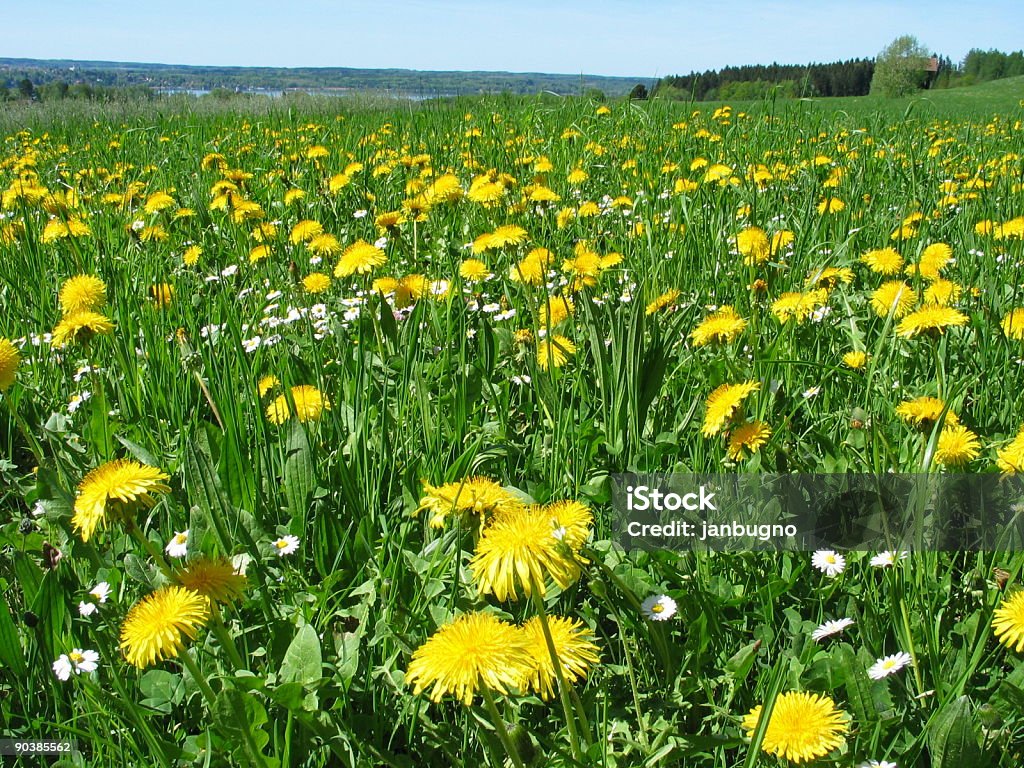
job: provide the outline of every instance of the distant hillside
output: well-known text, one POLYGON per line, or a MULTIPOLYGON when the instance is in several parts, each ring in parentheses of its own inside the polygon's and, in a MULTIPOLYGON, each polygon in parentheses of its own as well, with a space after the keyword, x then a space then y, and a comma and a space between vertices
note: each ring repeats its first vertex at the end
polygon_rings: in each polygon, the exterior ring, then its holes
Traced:
POLYGON ((197 90, 227 89, 232 90, 309 90, 342 89, 365 91, 389 91, 416 96, 455 95, 494 93, 534 94, 544 90, 567 96, 598 89, 610 97, 626 95, 640 82, 649 88, 655 83, 653 78, 616 77, 536 73, 429 71, 398 69, 226 67, 94 61, 0 58, 0 85, 15 89, 20 81, 27 79, 37 86, 52 83, 84 84, 120 87, 133 86, 197 90))

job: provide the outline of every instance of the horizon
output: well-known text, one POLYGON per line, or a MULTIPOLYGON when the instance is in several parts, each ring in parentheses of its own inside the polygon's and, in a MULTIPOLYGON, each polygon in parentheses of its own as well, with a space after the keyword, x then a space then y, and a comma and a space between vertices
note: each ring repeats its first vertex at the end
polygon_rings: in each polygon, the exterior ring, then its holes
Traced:
POLYGON ((654 0, 637 9, 624 0, 569 1, 552 5, 535 0, 523 0, 513 8, 490 0, 398 0, 383 14, 376 4, 358 0, 334 4, 319 0, 285 6, 261 1, 224 0, 216 5, 182 0, 173 15, 115 0, 88 7, 65 0, 53 0, 44 7, 18 7, 7 11, 8 22, 0 32, 0 46, 5 58, 214 67, 393 69, 433 72, 494 72, 581 75, 650 79, 733 66, 823 63, 873 57, 898 35, 913 34, 930 51, 959 63, 970 49, 1017 51, 1024 36, 1024 16, 1008 0, 997 0, 963 18, 961 3, 937 0, 922 15, 919 4, 873 0, 854 8, 835 2, 735 0, 727 13, 701 5, 654 0))

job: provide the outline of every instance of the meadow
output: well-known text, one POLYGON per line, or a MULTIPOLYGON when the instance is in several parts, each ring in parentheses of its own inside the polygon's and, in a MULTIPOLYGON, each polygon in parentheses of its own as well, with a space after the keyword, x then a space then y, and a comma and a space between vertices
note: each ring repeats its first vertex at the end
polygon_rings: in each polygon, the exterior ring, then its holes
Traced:
POLYGON ((1011 551, 624 552, 610 525, 611 477, 618 473, 1017 473, 1024 470, 1024 112, 1012 87, 988 83, 981 97, 952 93, 913 101, 715 105, 492 98, 409 105, 305 101, 206 108, 182 99, 138 107, 20 108, 3 117, 0 186, 0 735, 17 739, 73 739, 78 752, 46 760, 65 766, 777 766, 1017 766, 1024 757, 1024 553, 1011 551))

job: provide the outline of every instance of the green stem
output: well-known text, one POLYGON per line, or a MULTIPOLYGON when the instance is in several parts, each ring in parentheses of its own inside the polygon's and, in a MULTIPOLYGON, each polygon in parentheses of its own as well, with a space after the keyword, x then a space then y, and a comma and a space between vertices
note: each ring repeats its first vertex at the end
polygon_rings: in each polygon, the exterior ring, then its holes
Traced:
MULTIPOLYGON (((551 661, 557 684, 559 697, 563 712, 570 735, 570 744, 574 758, 580 760, 579 748, 580 738, 574 713, 569 699, 568 692, 569 687, 564 675, 547 619, 544 597, 542 590, 531 575, 531 594, 551 661)), ((586 744, 590 747, 590 740, 588 735, 586 744)))
POLYGON ((490 715, 497 734, 509 757, 517 768, 525 768, 525 764, 520 756, 518 751, 507 730, 503 719, 499 713, 492 694, 487 685, 481 685, 481 691, 486 707, 490 715))

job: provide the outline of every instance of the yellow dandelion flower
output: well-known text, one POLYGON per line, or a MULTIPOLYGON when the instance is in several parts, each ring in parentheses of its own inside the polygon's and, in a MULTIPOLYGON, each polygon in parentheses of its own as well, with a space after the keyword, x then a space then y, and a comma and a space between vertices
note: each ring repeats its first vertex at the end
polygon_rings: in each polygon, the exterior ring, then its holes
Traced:
POLYGON ((910 338, 920 335, 938 336, 944 333, 947 328, 965 325, 968 321, 968 317, 957 310, 950 307, 935 305, 928 305, 908 315, 901 321, 896 330, 897 334, 905 338, 910 338))
POLYGON ((260 378, 257 383, 257 390, 260 397, 264 396, 276 387, 280 385, 280 381, 275 375, 267 375, 260 378))
POLYGON ((462 278, 469 282, 477 282, 486 279, 490 273, 485 263, 478 259, 466 259, 460 264, 459 273, 462 278))
POLYGON ((335 277, 348 277, 355 274, 364 275, 386 263, 387 259, 385 252, 374 245, 360 239, 345 249, 334 271, 335 277))
POLYGON ((573 316, 575 309, 574 301, 566 296, 548 296, 545 303, 538 308, 538 327, 544 329, 553 328, 573 316))
POLYGON ((114 327, 113 323, 105 316, 93 311, 78 311, 62 318, 52 333, 52 345, 56 348, 61 348, 71 343, 82 343, 86 342, 96 335, 110 333, 114 327))
POLYGON ((738 314, 732 306, 726 305, 721 307, 707 317, 690 333, 689 337, 695 346, 703 346, 713 343, 723 344, 733 342, 747 327, 747 321, 738 314))
POLYGON ((756 453, 767 443, 772 433, 770 426, 757 420, 742 424, 730 432, 727 450, 728 457, 734 461, 740 461, 748 454, 756 453))
POLYGON ((767 261, 771 253, 770 241, 764 230, 758 227, 748 227, 737 234, 735 239, 737 251, 743 256, 745 265, 760 265, 767 261))
POLYGON ((183 637, 193 640, 209 619, 210 611, 209 602, 205 596, 181 586, 165 586, 152 593, 131 608, 122 624, 120 638, 120 647, 128 662, 141 669, 154 664, 166 658, 177 656, 183 649, 183 637))
POLYGON ((915 294, 912 288, 902 281, 887 281, 872 293, 870 301, 872 308, 878 317, 887 317, 891 312, 894 318, 899 319, 911 311, 915 302, 915 294))
POLYGON ((312 237, 306 242, 306 246, 310 253, 319 256, 325 256, 329 257, 337 255, 341 250, 341 245, 337 238, 333 234, 327 233, 322 233, 312 237))
POLYGON ((321 224, 314 220, 303 220, 294 225, 289 236, 289 240, 293 245, 297 245, 303 242, 307 242, 318 235, 323 233, 323 228, 321 224))
POLYGON ((514 692, 527 676, 532 666, 531 659, 520 630, 487 612, 475 612, 462 615, 440 628, 414 652, 405 676, 405 683, 414 685, 413 692, 415 696, 428 689, 430 701, 437 702, 450 693, 468 707, 480 689, 504 695, 514 692))
MULTIPOLYGON (((295 417, 302 423, 319 420, 323 411, 331 409, 331 404, 328 398, 322 394, 320 390, 315 387, 307 385, 293 386, 290 391, 291 399, 295 407, 295 417)), ((271 424, 280 425, 287 421, 292 415, 288 397, 282 394, 269 405, 266 411, 266 415, 271 424)))
POLYGON ((554 535, 569 547, 574 553, 578 553, 580 549, 589 538, 594 519, 592 511, 584 504, 575 500, 561 500, 544 505, 540 510, 549 517, 554 535))
POLYGON ((533 285, 539 285, 544 282, 546 275, 554 260, 554 256, 548 249, 539 247, 532 250, 521 260, 509 270, 509 278, 513 281, 533 285))
POLYGON ((977 458, 980 454, 980 442, 976 434, 961 424, 951 424, 947 422, 940 434, 934 456, 936 461, 945 466, 960 467, 977 458))
POLYGON ((302 281, 303 288, 305 292, 313 295, 321 293, 329 289, 331 282, 331 278, 326 274, 318 272, 314 272, 304 277, 302 281))
POLYGON ((186 248, 182 256, 183 263, 187 266, 193 266, 197 264, 203 252, 201 247, 197 245, 192 245, 186 248))
POLYGON ((6 392, 14 382, 16 377, 16 371, 20 362, 21 358, 19 351, 7 338, 0 337, 0 392, 6 392))
POLYGON ((866 366, 868 359, 868 355, 863 351, 856 350, 845 353, 842 359, 844 364, 848 367, 854 370, 863 370, 866 366))
POLYGON ((267 259, 271 256, 272 251, 269 245, 264 244, 251 248, 249 255, 249 263, 254 264, 267 259))
POLYGON ((1011 596, 1003 600, 1000 605, 993 613, 992 626, 995 636, 1002 644, 1018 652, 1024 651, 1024 591, 1018 591, 1011 596))
POLYGON ((873 272, 884 275, 890 275, 897 274, 903 267, 904 262, 903 258, 894 248, 886 247, 886 248, 870 250, 860 257, 860 261, 867 265, 873 272))
POLYGON ((1022 426, 1015 438, 1006 446, 997 451, 997 465, 1003 473, 1019 473, 1024 472, 1024 426, 1022 426))
MULTIPOLYGON (((598 647, 592 633, 581 620, 564 617, 551 616, 546 619, 554 650, 564 680, 570 684, 586 677, 589 668, 599 663, 598 647)), ((544 700, 550 700, 557 689, 558 678, 544 632, 540 617, 534 616, 522 625, 521 631, 532 662, 524 681, 526 690, 535 692, 544 700)))
POLYGON ((162 308, 169 306, 173 300, 175 289, 173 285, 166 283, 159 283, 150 286, 149 291, 151 299, 155 306, 162 308))
POLYGON ((771 304, 771 310, 778 320, 783 323, 793 320, 797 323, 801 323, 817 309, 825 305, 828 299, 828 291, 824 289, 814 289, 806 292, 786 292, 782 294, 771 304))
POLYGON ((228 604, 242 598, 247 584, 246 576, 237 573, 230 559, 224 556, 210 557, 205 556, 188 563, 187 567, 176 572, 173 577, 175 582, 192 591, 204 596, 214 603, 228 604))
POLYGON ((293 188, 286 191, 283 198, 283 202, 285 206, 289 206, 305 198, 306 194, 304 190, 299 188, 293 188))
POLYGON ((942 278, 938 278, 929 285, 924 292, 923 299, 925 304, 948 305, 954 303, 959 300, 962 293, 962 288, 956 283, 942 278))
POLYGON ((1004 334, 1009 338, 1016 340, 1024 340, 1024 308, 1015 308, 1002 317, 1001 327, 1004 334))
MULTIPOLYGON (((832 699, 827 696, 805 692, 786 692, 779 695, 775 700, 761 746, 764 752, 798 763, 809 761, 825 756, 843 744, 844 734, 850 730, 846 713, 838 709, 832 699)), ((745 716, 742 722, 743 729, 747 731, 748 738, 752 738, 759 724, 763 707, 759 705, 745 716)))
POLYGON ((63 313, 67 315, 82 311, 97 311, 105 304, 107 287, 104 281, 97 276, 84 274, 70 278, 62 285, 59 295, 59 300, 63 313))
POLYGON ((839 283, 848 284, 852 282, 854 276, 851 269, 843 267, 826 267, 810 273, 804 282, 807 287, 814 287, 830 291, 834 289, 839 283))
POLYGON ((820 201, 817 206, 817 210, 820 215, 825 215, 837 213, 845 210, 846 206, 841 199, 829 197, 820 201))
POLYGON ((443 527, 448 516, 456 514, 477 519, 481 524, 485 522, 488 516, 502 514, 520 508, 523 504, 516 496, 491 479, 477 476, 450 483, 434 486, 424 481, 424 493, 413 515, 425 510, 430 514, 429 525, 435 528, 443 527))
POLYGON ((537 346, 537 364, 543 370, 547 370, 551 367, 562 368, 576 352, 576 345, 564 335, 554 334, 548 338, 540 341, 537 346))
POLYGON ((154 193, 148 197, 144 206, 146 212, 150 214, 154 214, 176 205, 174 198, 168 193, 162 191, 154 193))
POLYGON ((704 437, 711 437, 721 432, 734 417, 738 414, 745 399, 752 393, 759 390, 761 386, 759 382, 746 382, 739 384, 724 384, 720 386, 709 395, 706 402, 706 415, 702 430, 704 437))
MULTIPOLYGON (((929 396, 923 396, 907 401, 901 402, 895 409, 896 415, 904 422, 928 431, 932 428, 946 408, 946 403, 941 399, 929 396)), ((950 425, 959 423, 957 414, 950 408, 946 413, 943 425, 950 425)))
POLYGON ((651 315, 663 309, 673 306, 680 294, 679 289, 671 289, 658 296, 646 306, 645 315, 651 315))
POLYGON ((89 540, 98 525, 111 521, 125 520, 140 507, 150 508, 158 503, 153 494, 166 494, 171 490, 164 482, 169 477, 157 468, 129 459, 119 459, 104 464, 89 472, 79 485, 71 523, 84 542, 89 540))
POLYGON ((535 505, 504 512, 483 529, 470 564, 480 595, 493 594, 499 600, 518 600, 518 588, 526 595, 531 595, 534 588, 544 590, 549 577, 564 590, 577 581, 580 575, 580 565, 566 545, 556 537, 551 518, 542 507, 535 505))

